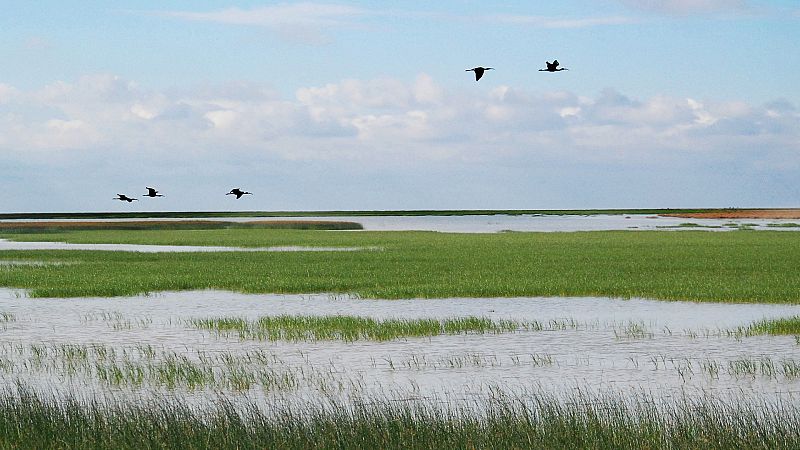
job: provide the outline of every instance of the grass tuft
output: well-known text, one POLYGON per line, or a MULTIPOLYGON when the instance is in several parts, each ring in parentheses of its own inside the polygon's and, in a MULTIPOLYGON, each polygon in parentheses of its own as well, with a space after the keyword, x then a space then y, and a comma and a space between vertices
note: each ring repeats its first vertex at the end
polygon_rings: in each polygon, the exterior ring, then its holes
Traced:
POLYGON ((426 319, 392 319, 378 320, 366 317, 348 316, 303 316, 282 315, 262 317, 254 321, 249 321, 239 318, 221 318, 193 319, 188 322, 198 328, 211 331, 221 335, 235 334, 241 339, 268 340, 272 341, 285 340, 293 341, 314 340, 341 340, 350 342, 360 340, 384 341, 410 337, 429 337, 444 334, 485 333, 497 333, 514 331, 525 327, 525 324, 508 320, 495 321, 487 318, 469 317, 442 320, 426 319))
POLYGON ((800 316, 792 316, 794 317, 775 319, 764 319, 753 323, 745 328, 741 329, 741 333, 748 336, 759 335, 800 335, 800 316))

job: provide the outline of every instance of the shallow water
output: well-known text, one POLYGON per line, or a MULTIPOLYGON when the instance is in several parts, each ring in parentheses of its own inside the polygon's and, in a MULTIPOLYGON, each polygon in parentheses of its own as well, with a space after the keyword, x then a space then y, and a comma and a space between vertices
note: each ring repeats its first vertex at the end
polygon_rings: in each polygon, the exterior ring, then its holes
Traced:
POLYGON ((257 386, 238 393, 225 386, 209 386, 211 390, 258 396, 279 393, 293 398, 361 396, 415 398, 442 397, 461 400, 484 394, 493 385, 510 391, 539 390, 560 394, 582 389, 634 392, 646 391, 661 399, 694 393, 753 398, 795 398, 800 392, 800 375, 783 373, 784 363, 800 363, 800 348, 793 337, 733 337, 723 332, 757 320, 800 314, 800 305, 720 304, 598 298, 530 298, 370 300, 324 295, 249 295, 217 291, 171 292, 125 298, 27 299, 22 291, 0 289, 0 342, 0 373, 6 386, 20 379, 50 390, 96 390, 100 392, 181 392, 186 389, 152 385, 114 387, 105 385, 91 375, 65 373, 63 367, 50 367, 33 357, 33 346, 56 348, 63 344, 103 345, 133 354, 139 346, 151 346, 157 352, 182 355, 196 362, 204 355, 240 357, 249 361, 241 366, 291 374, 299 380, 296 387, 284 390, 257 386), (221 336, 192 327, 185 319, 231 317, 254 318, 280 314, 351 315, 384 318, 445 318, 471 316, 541 322, 544 330, 494 334, 472 334, 400 339, 386 342, 362 341, 320 341, 280 342, 241 340, 236 336, 221 336), (270 364, 251 362, 252 353, 269 354, 270 364))
POLYGON ((483 216, 420 216, 376 217, 342 217, 337 219, 361 223, 365 230, 384 231, 416 230, 421 231, 460 232, 472 233, 509 231, 560 232, 624 230, 674 230, 699 229, 713 231, 732 231, 745 224, 751 224, 751 228, 790 231, 798 231, 800 228, 789 227, 785 228, 767 227, 768 224, 793 223, 798 221, 786 220, 763 220, 695 219, 642 215, 490 215, 483 216), (687 223, 694 223, 701 227, 680 227, 687 223))
MULTIPOLYGON (((256 220, 294 221, 299 220, 350 221, 360 223, 367 231, 424 231, 484 233, 507 231, 568 232, 577 231, 630 230, 672 230, 699 229, 711 231, 726 231, 735 230, 744 225, 757 230, 800 231, 800 227, 767 227, 768 224, 796 224, 798 220, 774 219, 701 219, 666 217, 650 215, 500 215, 431 216, 394 216, 302 217, 255 217, 192 219, 190 220, 221 220, 235 222, 246 222, 256 220), (700 227, 680 227, 687 223, 694 223, 700 227)), ((162 219, 105 219, 98 222, 119 221, 172 221, 187 220, 178 218, 162 219)), ((91 222, 83 219, 66 219, 56 220, 48 219, 43 222, 59 221, 68 222, 72 221, 91 222)))

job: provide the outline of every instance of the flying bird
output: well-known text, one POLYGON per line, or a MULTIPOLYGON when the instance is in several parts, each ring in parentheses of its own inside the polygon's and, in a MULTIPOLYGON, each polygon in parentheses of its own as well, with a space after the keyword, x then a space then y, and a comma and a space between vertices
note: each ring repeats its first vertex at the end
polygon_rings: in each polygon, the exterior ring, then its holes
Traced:
POLYGON ((164 197, 163 195, 158 193, 158 191, 154 188, 150 187, 146 187, 146 188, 148 191, 149 192, 143 195, 151 198, 156 197, 164 197))
POLYGON ((467 69, 464 71, 474 71, 475 73, 475 77, 476 81, 480 80, 486 70, 494 70, 493 68, 489 67, 476 67, 471 69, 467 69))
POLYGON ((559 71, 568 70, 570 69, 564 68, 558 68, 558 67, 560 63, 556 60, 555 60, 551 63, 546 61, 546 64, 547 68, 545 69, 539 69, 539 71, 555 72, 559 71))
POLYGON ((129 203, 133 202, 134 201, 138 201, 138 199, 129 197, 124 194, 117 194, 117 197, 113 199, 116 199, 114 200, 126 201, 129 203))
POLYGON ((243 191, 239 188, 234 188, 229 192, 225 195, 235 195, 237 200, 238 199, 240 198, 244 195, 252 195, 252 193, 243 191))

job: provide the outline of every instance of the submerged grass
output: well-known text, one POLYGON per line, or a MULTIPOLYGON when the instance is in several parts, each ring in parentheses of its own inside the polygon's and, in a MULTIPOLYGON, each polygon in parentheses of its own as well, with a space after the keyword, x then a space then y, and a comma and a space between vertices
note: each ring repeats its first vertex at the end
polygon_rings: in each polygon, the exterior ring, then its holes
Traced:
POLYGON ((344 404, 323 402, 302 406, 275 406, 265 411, 252 404, 240 405, 221 396, 212 407, 200 409, 174 398, 163 398, 142 404, 54 398, 21 389, 0 395, 0 448, 136 449, 143 448, 205 448, 228 449, 273 448, 300 449, 318 448, 371 449, 507 448, 636 449, 710 448, 715 449, 787 449, 800 447, 800 412, 794 404, 729 403, 707 398, 677 400, 668 404, 659 404, 644 396, 627 399, 612 396, 594 397, 579 394, 565 399, 539 394, 523 399, 502 395, 489 398, 485 404, 468 407, 415 402, 377 401, 344 404))
POLYGON ((0 269, 0 286, 28 289, 33 297, 118 296, 170 290, 216 289, 255 293, 346 293, 372 298, 575 296, 636 297, 683 300, 778 303, 799 303, 800 295, 800 234, 773 231, 741 233, 611 231, 607 232, 465 234, 424 232, 343 232, 246 229, 224 230, 85 231, 51 234, 6 235, 20 240, 177 245, 218 245, 234 247, 304 246, 336 247, 381 247, 381 252, 294 253, 154 253, 82 251, 0 251, 0 259, 58 261, 60 265, 25 266, 15 265, 0 269))
POLYGON ((720 225, 702 225, 697 223, 689 222, 685 223, 681 223, 677 225, 672 225, 658 226, 655 228, 663 228, 667 229, 674 228, 709 228, 713 229, 724 228, 720 225))
POLYGON ((442 320, 428 319, 390 319, 378 320, 368 317, 346 316, 309 316, 282 315, 262 317, 252 322, 241 318, 213 318, 188 320, 191 325, 223 335, 236 334, 240 339, 301 341, 306 340, 342 340, 350 342, 358 340, 367 340, 384 341, 409 337, 429 337, 444 334, 481 333, 497 333, 513 331, 524 327, 523 323, 507 320, 495 320, 478 317, 455 318, 442 320))

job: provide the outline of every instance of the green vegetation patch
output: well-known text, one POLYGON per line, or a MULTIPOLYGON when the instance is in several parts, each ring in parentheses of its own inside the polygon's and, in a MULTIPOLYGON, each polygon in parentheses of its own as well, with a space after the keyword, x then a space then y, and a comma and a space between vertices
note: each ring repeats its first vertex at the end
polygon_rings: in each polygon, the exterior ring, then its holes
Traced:
POLYGON ((687 222, 676 225, 671 225, 657 226, 656 228, 672 229, 675 228, 700 228, 719 229, 724 227, 720 225, 704 225, 692 222, 687 222))
POLYGON ((241 339, 268 340, 272 341, 285 340, 295 341, 312 340, 342 340, 346 341, 369 340, 384 341, 408 337, 428 337, 443 334, 482 333, 497 333, 513 331, 523 327, 523 323, 507 320, 495 320, 478 317, 453 318, 444 320, 426 319, 390 319, 378 320, 366 317, 348 316, 311 316, 282 315, 262 317, 252 322, 241 318, 221 318, 193 319, 189 321, 193 326, 223 335, 235 334, 241 339))
POLYGON ((300 449, 318 448, 387 449, 503 448, 634 449, 712 448, 717 449, 787 449, 800 447, 800 414, 796 405, 786 402, 778 404, 726 403, 703 396, 700 400, 679 400, 665 404, 651 399, 591 398, 582 394, 563 400, 544 395, 522 398, 499 396, 482 404, 482 414, 445 404, 382 400, 367 400, 348 405, 335 403, 329 406, 322 403, 298 407, 276 405, 265 411, 252 404, 239 406, 223 397, 204 409, 171 397, 164 397, 144 403, 103 403, 72 398, 54 399, 27 391, 0 394, 0 448, 134 449, 149 448, 169 449, 178 448, 250 449, 263 448, 300 449))
POLYGON ((771 223, 767 224, 767 227, 776 228, 800 228, 800 224, 791 222, 787 223, 771 223))
POLYGON ((800 335, 800 316, 792 316, 794 317, 775 319, 766 319, 755 322, 742 330, 744 334, 749 336, 754 335, 800 335))
POLYGON ((122 296, 161 291, 213 289, 250 293, 319 293, 352 294, 367 298, 410 298, 579 296, 771 303, 800 303, 800 234, 775 231, 734 233, 635 231, 469 234, 422 232, 338 232, 307 230, 225 229, 217 230, 106 230, 59 233, 4 235, 17 240, 172 245, 207 245, 237 247, 272 247, 277 246, 382 248, 379 252, 235 252, 206 253, 148 253, 59 250, 0 251, 0 260, 56 262, 60 265, 13 265, 0 269, 0 286, 25 289, 34 297, 122 296))

